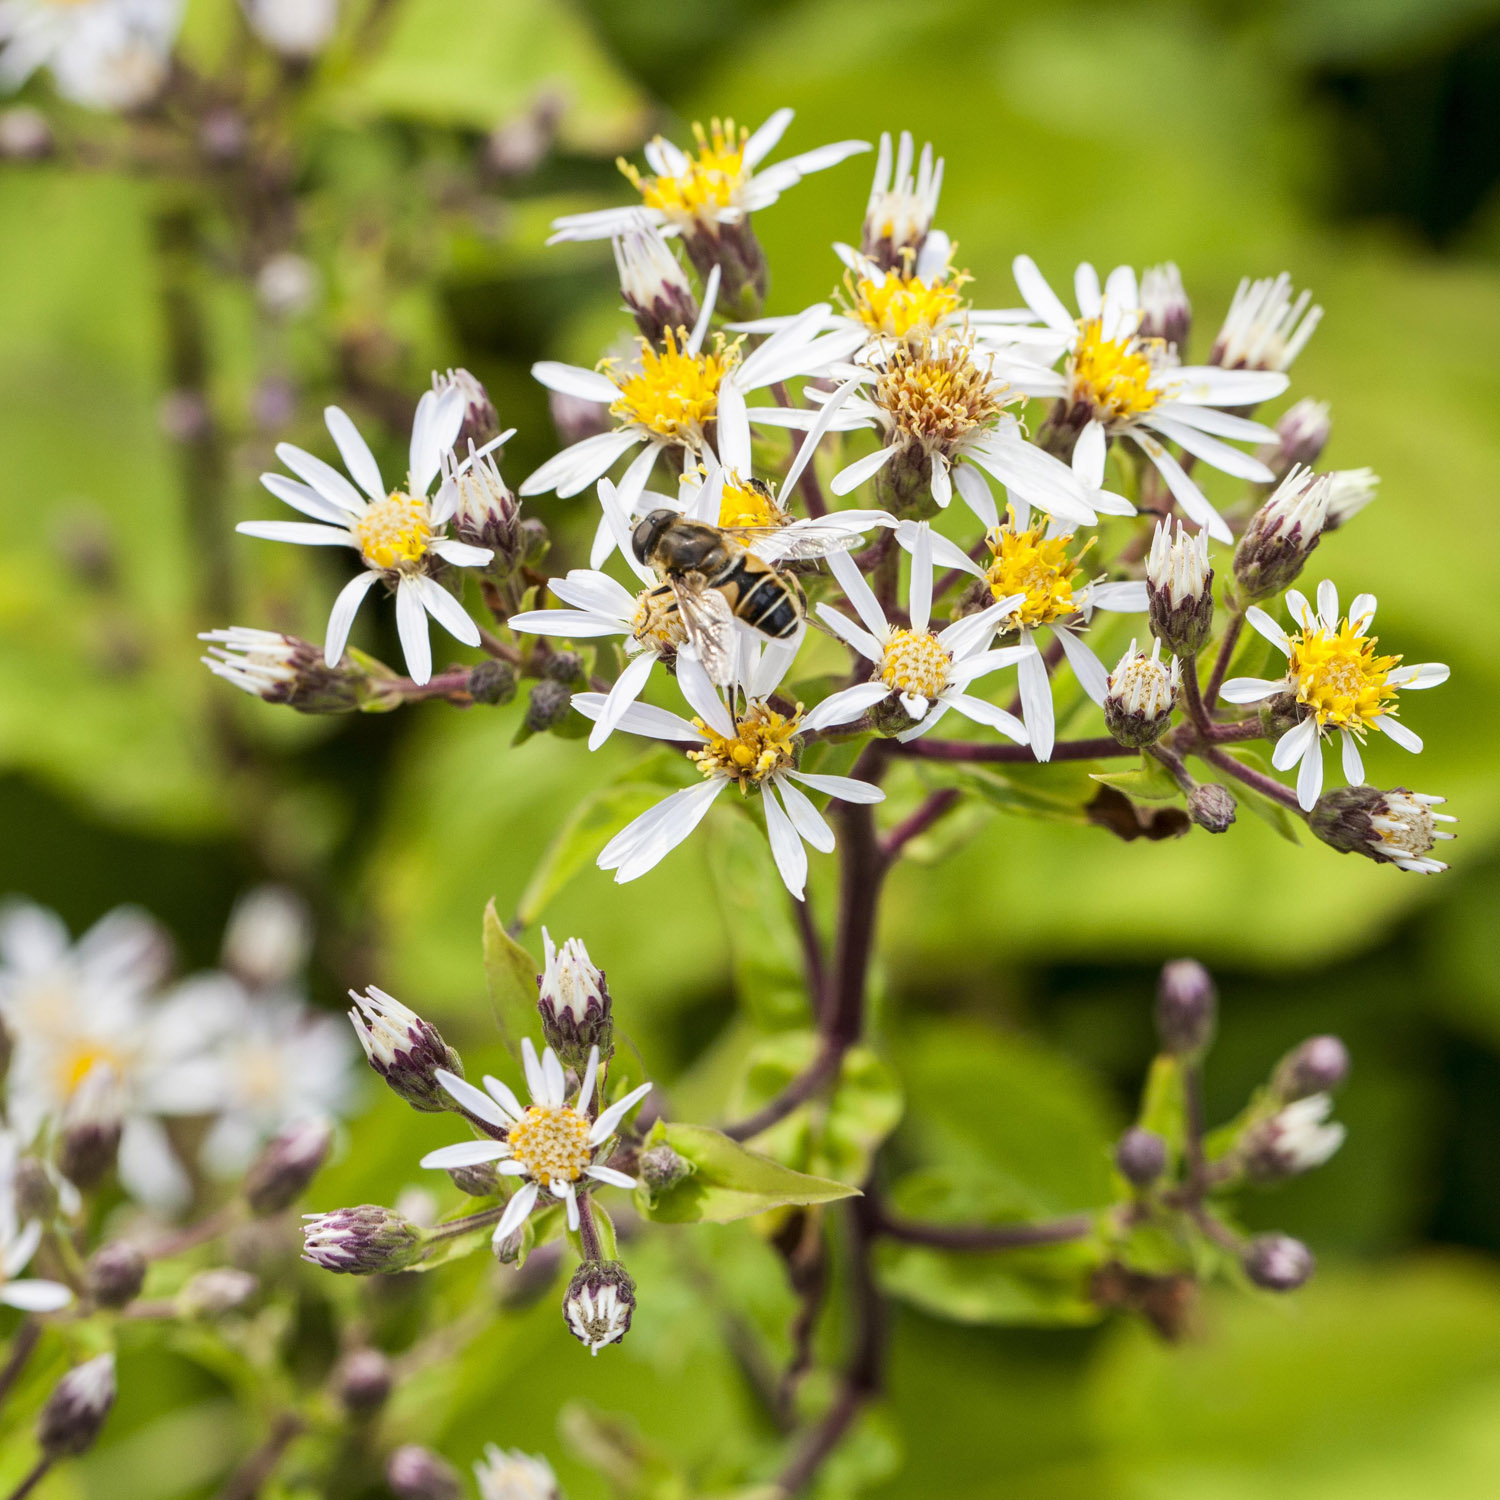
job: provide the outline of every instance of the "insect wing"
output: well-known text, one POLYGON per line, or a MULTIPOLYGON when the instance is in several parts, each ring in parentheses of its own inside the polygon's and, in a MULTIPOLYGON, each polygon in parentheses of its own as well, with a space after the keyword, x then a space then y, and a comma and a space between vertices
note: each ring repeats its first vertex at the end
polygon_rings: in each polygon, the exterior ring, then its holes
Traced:
POLYGON ((816 559, 833 553, 849 551, 860 545, 863 539, 862 534, 850 531, 846 528, 807 522, 798 522, 790 526, 778 528, 725 528, 736 537, 756 556, 768 563, 816 559))
POLYGON ((680 618, 689 641, 693 645, 704 668, 715 685, 727 688, 733 679, 737 648, 735 618, 729 602, 722 592, 688 579, 677 577, 671 580, 680 618))

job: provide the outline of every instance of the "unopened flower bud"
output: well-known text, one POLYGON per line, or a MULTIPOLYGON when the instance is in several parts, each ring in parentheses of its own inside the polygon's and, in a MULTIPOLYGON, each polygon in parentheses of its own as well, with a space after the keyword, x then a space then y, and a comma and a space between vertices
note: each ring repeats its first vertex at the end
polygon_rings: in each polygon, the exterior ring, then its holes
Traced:
POLYGON ((1305 468, 1293 468, 1250 521, 1234 553, 1234 571, 1243 602, 1262 599, 1287 587, 1298 577, 1324 531, 1330 496, 1330 480, 1305 468))
POLYGON ((1179 352, 1185 346, 1192 324, 1192 309, 1176 263, 1168 262, 1163 264, 1146 268, 1142 274, 1139 287, 1142 316, 1138 331, 1140 337, 1160 339, 1179 352))
POLYGON ((497 1262, 503 1265, 513 1265, 518 1262, 526 1242, 526 1225, 523 1224, 499 1241, 492 1240, 492 1252, 497 1262))
POLYGON ((561 728, 566 725, 572 712, 571 702, 573 691, 571 686, 551 678, 543 678, 535 683, 531 689, 524 721, 524 732, 527 736, 561 728))
POLYGON ((1151 1131, 1136 1127, 1125 1131, 1117 1144, 1114 1157, 1117 1168, 1128 1181, 1139 1187, 1147 1186, 1161 1176, 1167 1164, 1166 1144, 1162 1137, 1151 1131))
POLYGON ((1235 820, 1237 803, 1228 789, 1216 783, 1200 783, 1187 796, 1187 813, 1194 824, 1208 832, 1217 834, 1226 832, 1235 820))
POLYGON ((521 551, 519 503, 502 478, 493 452, 481 452, 471 447, 466 456, 444 455, 445 485, 451 486, 454 494, 454 527, 459 539, 470 545, 489 548, 494 555, 491 565, 503 572, 515 566, 521 551))
POLYGON ((558 949, 544 926, 544 971, 538 978, 538 1007, 545 1039, 566 1065, 582 1070, 592 1048, 598 1047, 601 1061, 607 1063, 613 1052, 611 1000, 603 972, 594 966, 581 939, 569 937, 558 949))
POLYGON ((254 1214, 264 1216, 280 1212, 289 1206, 303 1193, 326 1159, 333 1137, 332 1125, 326 1119, 312 1119, 292 1124, 266 1145, 246 1173, 242 1187, 243 1196, 254 1214))
POLYGON ((1184 522, 1176 523, 1175 536, 1171 520, 1160 522, 1155 529, 1146 567, 1149 624, 1153 635, 1178 659, 1193 659, 1202 648, 1211 633, 1213 613, 1213 572, 1208 559, 1208 536, 1206 531, 1190 532, 1184 522))
POLYGON ((1456 836, 1438 825, 1456 822, 1456 817, 1435 811, 1446 799, 1433 795, 1416 793, 1400 787, 1385 791, 1365 785, 1332 789, 1322 794, 1309 816, 1309 827, 1320 840, 1343 853, 1357 853, 1414 873, 1438 873, 1448 869, 1446 863, 1430 857, 1436 843, 1456 836))
POLYGON ((1288 1103, 1336 1089, 1346 1081, 1350 1067, 1349 1052, 1342 1040, 1333 1035, 1321 1035, 1310 1038, 1298 1045, 1281 1060, 1273 1074, 1272 1089, 1279 1099, 1288 1103))
POLYGON ((1290 275, 1284 273, 1274 278, 1242 279, 1210 354, 1208 363, 1229 368, 1284 371, 1288 369, 1310 338, 1322 316, 1322 306, 1310 306, 1311 293, 1305 290, 1293 300, 1290 275))
POLYGON ((22 1157, 15 1164, 13 1170, 13 1192, 17 1219, 23 1224, 35 1220, 46 1222, 57 1213, 59 1202, 58 1186, 53 1174, 44 1163, 32 1157, 22 1157))
POLYGON ((1162 970, 1157 993, 1156 1022, 1159 1036, 1166 1051, 1180 1055, 1200 1054, 1211 1042, 1216 1024, 1217 996, 1213 980, 1204 966, 1195 960, 1181 959, 1167 963, 1162 970))
POLYGON ((654 346, 661 346, 667 330, 692 329, 698 318, 700 309, 690 284, 670 245, 654 225, 643 217, 612 241, 623 299, 634 315, 642 336, 654 346))
POLYGON ((663 1143, 649 1148, 641 1152, 639 1158, 639 1176, 650 1194, 656 1195, 666 1191, 694 1172, 694 1166, 669 1145, 663 1143))
POLYGON ((214 165, 220 166, 238 161, 243 157, 249 143, 249 129, 244 115, 237 109, 227 106, 217 106, 209 109, 201 118, 198 131, 199 146, 205 158, 214 165))
POLYGON ((394 1375, 389 1360, 380 1351, 370 1348, 353 1350, 338 1364, 333 1377, 333 1388, 341 1405, 352 1416, 367 1418, 379 1411, 389 1397, 394 1383, 394 1375))
POLYGON ((435 371, 432 378, 434 388, 440 395, 451 389, 461 392, 465 401, 465 417, 453 450, 457 455, 466 455, 471 448, 477 450, 499 437, 501 431, 497 411, 489 394, 482 382, 467 369, 459 367, 449 369, 440 375, 435 371))
POLYGON ((1180 663, 1174 659, 1166 666, 1159 660, 1162 642, 1158 639, 1153 642, 1151 656, 1138 652, 1133 640, 1110 676, 1104 706, 1106 727, 1116 740, 1125 745, 1138 748, 1154 743, 1169 727, 1181 676, 1180 663))
POLYGON ((1296 466, 1313 466, 1323 452, 1331 432, 1330 404, 1305 397, 1288 409, 1276 424, 1276 442, 1262 448, 1258 454, 1280 479, 1296 466))
POLYGON ((519 1450, 504 1451, 492 1443, 486 1446, 484 1459, 475 1465, 475 1474, 480 1500, 562 1500, 562 1492, 553 1472, 544 1458, 525 1454, 519 1450))
POLYGON ((421 1257, 425 1235, 419 1226, 396 1212, 378 1205, 362 1205, 304 1217, 304 1260, 335 1272, 362 1275, 399 1272, 410 1267, 421 1257))
POLYGON ((882 133, 874 176, 862 227, 861 252, 884 270, 910 273, 932 229, 942 184, 944 165, 943 158, 934 159, 931 143, 924 144, 913 175, 914 141, 909 132, 902 131, 894 158, 890 133, 882 133))
POLYGON ((321 279, 317 267, 304 256, 291 252, 282 252, 271 257, 260 268, 255 277, 256 295, 262 309, 268 316, 278 319, 292 319, 309 311, 318 297, 321 279))
POLYGON ((714 266, 719 266, 721 279, 715 309, 730 320, 742 320, 758 317, 762 309, 769 281, 769 269, 764 252, 754 232, 749 213, 734 221, 709 223, 697 218, 683 231, 682 240, 694 267, 706 282, 714 266))
POLYGON ((1369 467, 1332 471, 1328 476, 1330 487, 1328 510, 1324 531, 1333 531, 1345 524, 1372 502, 1376 497, 1380 481, 1378 474, 1369 467))
POLYGON ((42 112, 27 106, 17 106, 0 111, 0 159, 15 161, 38 161, 50 157, 55 147, 55 141, 51 127, 42 112))
POLYGON ((387 1484, 396 1500, 461 1500, 463 1485, 458 1472, 438 1455, 417 1445, 404 1445, 393 1452, 387 1462, 385 1476, 387 1484))
POLYGON ((115 1241, 103 1245, 91 1258, 87 1266, 86 1279, 88 1293, 92 1300, 101 1306, 114 1309, 125 1306, 135 1299, 143 1285, 147 1269, 147 1260, 138 1248, 124 1241, 115 1241))
POLYGON ((463 1077, 463 1065, 457 1053, 447 1045, 436 1028, 382 990, 370 985, 364 995, 351 991, 356 1006, 348 1013, 369 1063, 391 1089, 420 1112, 442 1112, 453 1108, 453 1102, 435 1076, 440 1069, 463 1077))
POLYGON ((1283 1234, 1269 1233, 1255 1237, 1246 1248, 1242 1258, 1243 1268, 1247 1276, 1255 1285, 1270 1291, 1283 1292, 1294 1290, 1306 1283, 1314 1272, 1316 1263, 1313 1254, 1303 1242, 1283 1234))
POLYGON ((258 1293, 260 1284, 258 1278, 250 1272, 231 1266, 222 1266, 203 1271, 192 1278, 177 1296, 178 1310, 186 1317, 215 1318, 240 1310, 258 1293))
POLYGON ((636 1301, 634 1283, 621 1261, 584 1262, 575 1273, 566 1292, 563 1308, 567 1325, 576 1338, 595 1355, 603 1346, 621 1340, 629 1329, 636 1301))
POLYGON ((1327 1094, 1315 1094, 1297 1100, 1248 1128, 1238 1146, 1237 1153, 1247 1175, 1258 1181, 1271 1181, 1302 1174, 1326 1163, 1342 1145, 1346 1134, 1343 1124, 1327 1122, 1334 1103, 1327 1094))
POLYGON ((114 1354, 105 1353, 73 1368, 59 1380, 43 1407, 38 1421, 37 1440, 44 1456, 52 1462, 81 1455, 94 1444, 114 1404, 117 1392, 114 1354))
POLYGON ((68 1102, 58 1147, 57 1168, 65 1177, 84 1192, 98 1185, 115 1166, 123 1129, 122 1107, 118 1080, 113 1070, 106 1065, 96 1065, 78 1086, 68 1102))
POLYGON ((610 430, 611 424, 608 405, 556 390, 549 390, 547 396, 549 411, 559 442, 566 447, 610 430))
POLYGON ((529 174, 539 166, 552 148, 558 125, 569 106, 569 96, 555 85, 540 92, 526 113, 508 120, 492 131, 485 144, 483 156, 484 165, 492 173, 502 178, 513 178, 529 174))
POLYGON ((514 667, 509 663, 496 658, 485 658, 470 671, 467 687, 470 694, 476 703, 494 706, 502 705, 513 700, 517 689, 517 675, 514 667))
POLYGON ((312 926, 306 902, 287 886, 265 884, 247 891, 236 902, 225 931, 222 947, 223 965, 253 989, 271 989, 286 983, 300 972, 308 960, 312 942, 312 926))
POLYGON ((199 660, 214 673, 249 694, 275 704, 285 704, 303 713, 326 714, 349 712, 359 708, 367 697, 368 674, 347 657, 334 668, 327 667, 322 648, 293 635, 242 627, 233 627, 201 633, 199 639, 211 643, 208 653, 199 660))
POLYGON ((494 1164, 489 1162, 481 1162, 463 1166, 447 1168, 447 1174, 456 1187, 468 1196, 477 1197, 491 1197, 501 1192, 501 1178, 494 1164))
POLYGON ((537 568, 550 551, 551 539, 546 525, 538 519, 529 517, 522 520, 519 530, 518 551, 518 567, 537 568))

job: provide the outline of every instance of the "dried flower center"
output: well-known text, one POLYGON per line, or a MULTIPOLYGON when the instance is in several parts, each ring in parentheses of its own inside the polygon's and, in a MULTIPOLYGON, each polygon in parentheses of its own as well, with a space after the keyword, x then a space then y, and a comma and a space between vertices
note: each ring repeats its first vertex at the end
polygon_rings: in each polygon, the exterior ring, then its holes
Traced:
POLYGON ((397 491, 382 500, 372 502, 352 528, 366 562, 372 567, 383 570, 412 571, 425 556, 433 536, 426 499, 397 491))
POLYGON ((733 119, 713 119, 708 132, 696 121, 692 128, 697 144, 696 154, 689 157, 684 171, 675 177, 643 177, 636 168, 622 160, 617 165, 640 193, 645 205, 678 220, 700 218, 704 209, 715 210, 730 207, 744 179, 743 153, 750 134, 744 128, 736 129, 733 119))
POLYGON ((997 600, 1019 594, 1025 597, 1006 619, 1005 629, 1028 628, 1046 624, 1078 612, 1081 606, 1079 581, 1081 572, 1077 559, 1069 557, 1067 549, 1072 540, 1072 533, 1046 538, 1041 527, 1018 531, 1012 521, 990 532, 985 541, 993 559, 985 574, 993 596, 997 600))
POLYGON ((952 658, 930 631, 917 632, 896 627, 891 631, 885 647, 879 673, 881 680, 893 689, 931 699, 937 697, 947 685, 952 658))
POLYGON ((993 420, 1008 403, 1021 399, 1006 383, 975 362, 971 343, 935 339, 899 349, 875 383, 874 400, 888 415, 888 426, 929 451, 951 449, 963 436, 993 420))
POLYGON ((633 638, 644 645, 658 649, 677 650, 687 639, 674 592, 670 585, 661 585, 644 590, 637 596, 636 609, 631 624, 633 638))
POLYGON ((1079 321, 1079 342, 1068 364, 1074 402, 1091 406, 1100 419, 1107 422, 1136 416, 1152 409, 1165 393, 1151 386, 1155 359, 1165 352, 1164 341, 1127 335, 1111 340, 1104 339, 1101 318, 1079 321))
POLYGON ((732 737, 720 736, 698 718, 693 721, 707 741, 705 748, 687 753, 705 777, 721 776, 737 781, 742 791, 795 764, 796 736, 801 709, 789 717, 777 712, 764 702, 756 701, 736 721, 736 734, 732 737))
POLYGON ((742 480, 732 477, 726 480, 721 498, 718 524, 722 527, 781 527, 788 523, 789 517, 777 500, 771 487, 758 479, 742 480))
POLYGON ((893 272, 880 281, 865 277, 855 282, 851 273, 845 277, 852 315, 874 333, 893 338, 904 338, 912 334, 924 335, 932 332, 964 305, 959 288, 965 278, 961 274, 949 279, 935 278, 928 282, 917 275, 905 276, 893 272))
POLYGON ((569 1106, 549 1106, 532 1104, 508 1131, 507 1138, 512 1158, 521 1165, 532 1179, 544 1187, 550 1187, 554 1181, 576 1182, 593 1157, 589 1138, 590 1125, 583 1115, 569 1106))
POLYGON ((641 367, 637 372, 615 372, 607 360, 602 367, 621 392, 609 410, 614 417, 646 429, 659 437, 694 446, 701 442, 705 429, 715 420, 719 385, 738 359, 738 343, 727 345, 719 337, 712 351, 695 354, 679 349, 679 341, 686 343, 685 332, 668 330, 664 336, 665 349, 658 351, 642 340, 641 367))
POLYGON ((1389 675, 1402 659, 1399 655, 1379 656, 1375 654, 1376 638, 1361 635, 1346 619, 1334 631, 1320 627, 1292 637, 1288 669, 1297 700, 1311 709, 1320 727, 1342 728, 1362 737, 1372 723, 1390 710, 1388 706, 1397 696, 1398 688, 1389 682, 1389 675))

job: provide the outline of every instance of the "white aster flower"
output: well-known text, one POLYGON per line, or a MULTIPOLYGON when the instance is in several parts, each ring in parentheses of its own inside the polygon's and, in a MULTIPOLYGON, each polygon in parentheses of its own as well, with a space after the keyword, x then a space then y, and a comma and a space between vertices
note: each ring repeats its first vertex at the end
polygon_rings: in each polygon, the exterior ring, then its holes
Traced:
POLYGON ((1444 797, 1397 788, 1382 794, 1369 812, 1368 848, 1376 858, 1413 873, 1441 873, 1449 867, 1433 857, 1431 853, 1437 841, 1453 840, 1455 834, 1437 825, 1457 822, 1457 817, 1435 811, 1447 801, 1444 797))
POLYGON ((1298 806, 1310 811, 1317 802, 1323 783, 1322 740, 1336 733, 1341 737, 1343 774, 1352 786, 1365 781, 1360 745, 1371 729, 1381 732, 1407 751, 1420 753, 1424 742, 1395 717, 1400 689, 1426 689, 1446 682, 1450 671, 1444 663, 1400 665, 1402 657, 1376 655, 1377 638, 1367 634, 1376 614, 1376 596, 1361 593, 1351 603, 1347 617, 1341 617, 1337 587, 1326 579, 1318 586, 1316 611, 1300 590, 1286 591, 1288 610, 1301 629, 1291 637, 1264 611, 1255 606, 1247 611, 1247 622, 1289 659, 1287 675, 1280 679, 1234 678, 1224 683, 1220 693, 1228 703, 1249 704, 1286 694, 1294 697, 1304 717, 1278 740, 1272 754, 1272 766, 1284 772, 1300 766, 1297 783, 1298 806))
POLYGON ((805 177, 871 148, 868 142, 849 140, 810 150, 762 169, 761 164, 778 143, 795 115, 789 107, 776 110, 754 133, 736 127, 732 119, 712 121, 709 131, 694 123, 695 148, 690 154, 658 135, 643 148, 652 175, 646 176, 622 160, 620 168, 641 195, 642 204, 563 216, 554 220, 552 241, 610 238, 620 234, 643 215, 666 235, 714 232, 719 225, 739 225, 751 214, 776 202, 782 192, 805 177))
POLYGON ((909 131, 902 130, 894 160, 890 132, 881 132, 876 165, 862 228, 860 251, 880 270, 901 270, 909 260, 919 265, 934 223, 942 185, 945 161, 934 157, 931 143, 924 144, 914 172, 915 142, 909 131))
POLYGON ((359 553, 365 569, 342 589, 332 609, 325 646, 326 664, 339 663, 358 607, 371 588, 382 580, 395 590, 398 629, 410 677, 420 684, 430 680, 432 667, 428 614, 465 645, 478 646, 479 630, 458 599, 433 576, 446 564, 470 568, 488 563, 492 553, 445 535, 458 500, 456 484, 445 481, 434 498, 427 494, 440 473, 442 456, 454 446, 464 419, 465 399, 455 386, 440 394, 426 391, 417 405, 405 488, 387 492, 373 453, 348 416, 338 406, 325 408, 325 422, 356 485, 319 458, 289 444, 277 445, 277 455, 304 483, 279 474, 262 474, 262 483, 272 494, 317 522, 243 521, 236 530, 251 536, 306 545, 350 547, 359 553))
POLYGON ((1223 542, 1233 541, 1228 527, 1181 464, 1167 452, 1160 439, 1172 440, 1199 459, 1227 473, 1259 483, 1271 483, 1275 476, 1262 461, 1222 440, 1274 441, 1272 429, 1226 410, 1271 399, 1286 389, 1289 380, 1281 371, 1180 365, 1162 341, 1141 338, 1142 301, 1134 270, 1122 265, 1111 272, 1102 289, 1093 266, 1083 262, 1074 277, 1079 316, 1071 315, 1029 256, 1021 255, 1014 262, 1015 277, 1027 304, 1057 336, 1065 362, 1062 372, 1017 363, 1006 368, 1008 379, 1028 395, 1057 398, 1060 429, 1077 433, 1071 455, 1074 471, 1092 488, 1102 485, 1109 440, 1128 437, 1148 455, 1187 517, 1223 542))
POLYGON ((43 1226, 37 1221, 21 1223, 17 1199, 16 1177, 21 1157, 20 1145, 10 1130, 0 1130, 0 1303, 29 1312, 53 1312, 71 1303, 74 1294, 64 1285, 43 1279, 20 1279, 20 1274, 30 1262, 42 1238, 43 1226))
POLYGON ((492 1443, 485 1446, 485 1459, 475 1464, 475 1474, 480 1500, 560 1500, 561 1489, 551 1467, 543 1457, 528 1455, 517 1449, 506 1451, 492 1443))
POLYGON ((42 66, 50 69, 59 93, 74 102, 98 110, 127 111, 145 104, 159 92, 168 74, 170 54, 181 20, 182 0, 0 0, 0 91, 15 91, 42 66))
POLYGON ((293 59, 313 58, 328 45, 337 29, 339 18, 339 0, 241 0, 248 22, 260 38, 277 51, 293 59))
POLYGON ((544 1189, 566 1203, 568 1226, 575 1231, 579 1224, 578 1195, 598 1183, 633 1190, 637 1180, 607 1165, 616 1131, 625 1116, 653 1087, 645 1082, 595 1115, 599 1059, 598 1047, 592 1047, 580 1088, 570 1104, 563 1065, 549 1046, 539 1059, 530 1038, 522 1038, 523 1063, 532 1103, 524 1107, 504 1082, 487 1074, 483 1091, 443 1068, 434 1075, 449 1095, 487 1128, 503 1133, 503 1139, 466 1141, 428 1153, 420 1162, 423 1167, 443 1170, 492 1162, 501 1174, 521 1179, 493 1233, 496 1247, 523 1224, 544 1189))
POLYGON ((294 891, 284 885, 264 884, 248 890, 235 901, 222 942, 223 965, 254 988, 272 988, 287 983, 303 970, 311 953, 313 934, 308 904, 294 891))
POLYGON ((1293 300, 1289 273, 1275 277, 1256 280, 1242 278, 1210 355, 1210 363, 1228 368, 1268 371, 1286 371, 1307 343, 1324 314, 1321 306, 1310 306, 1311 293, 1305 290, 1293 300))
POLYGON ((1327 1163, 1346 1139, 1346 1129, 1341 1123, 1328 1121, 1334 1102, 1328 1093, 1317 1093, 1289 1104, 1250 1130, 1242 1146, 1246 1164, 1252 1175, 1273 1178, 1301 1174, 1327 1163))
MULTIPOLYGON (((796 654, 796 647, 776 642, 761 649, 741 641, 739 687, 723 698, 696 657, 686 650, 678 654, 676 681, 696 716, 691 722, 670 711, 637 702, 620 715, 617 727, 626 732, 682 745, 704 779, 699 784, 674 793, 632 822, 606 845, 597 862, 622 884, 645 874, 692 833, 719 795, 730 785, 761 792, 772 853, 788 891, 802 900, 808 865, 804 842, 825 853, 834 847, 834 833, 800 786, 850 802, 879 802, 885 795, 879 788, 849 777, 805 773, 798 769, 799 733, 857 717, 859 710, 843 704, 784 714, 769 703, 796 654)), ((572 704, 587 716, 598 719, 606 703, 602 694, 575 694, 572 704)))
POLYGON ((846 722, 894 694, 914 724, 895 737, 904 742, 928 733, 951 709, 1022 744, 1028 739, 1023 724, 1011 714, 966 691, 981 676, 1014 664, 1031 652, 1028 645, 986 650, 999 622, 1024 601, 1021 594, 998 600, 982 611, 961 617, 939 632, 929 628, 935 568, 934 539, 928 522, 911 525, 910 627, 891 622, 855 562, 844 553, 831 556, 828 563, 859 618, 859 625, 825 602, 816 606, 820 618, 855 650, 875 665, 873 679, 832 694, 820 707, 828 714, 840 714, 829 722, 846 722))
POLYGON ((1379 475, 1369 466, 1355 469, 1333 471, 1328 475, 1329 489, 1326 529, 1333 530, 1345 524, 1364 509, 1376 498, 1380 481, 1379 475))

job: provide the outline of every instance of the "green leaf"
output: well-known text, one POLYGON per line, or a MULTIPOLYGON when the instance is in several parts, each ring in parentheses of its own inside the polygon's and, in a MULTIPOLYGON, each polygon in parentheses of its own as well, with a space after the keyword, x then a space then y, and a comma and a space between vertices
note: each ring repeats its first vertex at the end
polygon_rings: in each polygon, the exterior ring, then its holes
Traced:
POLYGON ((1156 1134, 1166 1142, 1170 1155, 1175 1159, 1183 1152, 1186 1135, 1186 1109, 1181 1066, 1177 1058, 1163 1053, 1153 1060, 1144 1089, 1138 1126, 1156 1134))
POLYGON ((536 1020, 537 980, 541 967, 526 948, 511 938, 500 918, 492 899, 486 906, 483 924, 483 955, 488 991, 493 1013, 506 1046, 516 1060, 520 1060, 520 1039, 532 1029, 536 1020))
POLYGON ((706 1222, 723 1223, 786 1206, 804 1206, 830 1202, 857 1195, 858 1190, 843 1183, 802 1173, 750 1150, 711 1128, 691 1124, 658 1122, 649 1143, 669 1145, 695 1168, 692 1174, 651 1201, 640 1195, 643 1213, 657 1222, 706 1222))
POLYGON ((1061 774, 1049 777, 1045 782, 1036 782, 1019 768, 1014 772, 1001 773, 988 768, 961 766, 924 767, 924 772, 937 784, 956 785, 975 794, 1002 811, 1031 818, 1082 824, 1088 822, 1083 807, 1092 793, 1084 763, 1042 768, 1048 771, 1060 770, 1061 774))
POLYGON ((1116 789, 1136 801, 1155 802, 1184 801, 1184 794, 1176 781, 1160 762, 1149 756, 1143 754, 1139 765, 1128 770, 1092 773, 1090 779, 1116 789))

